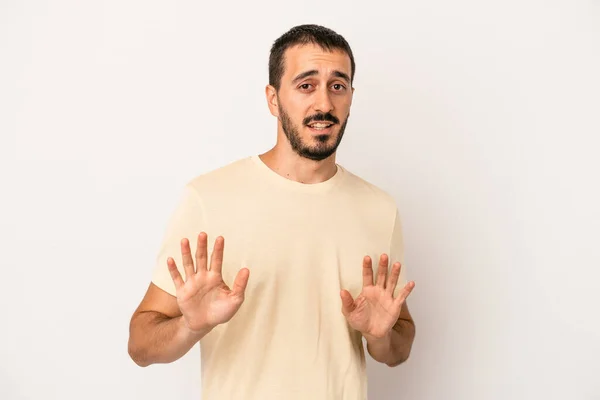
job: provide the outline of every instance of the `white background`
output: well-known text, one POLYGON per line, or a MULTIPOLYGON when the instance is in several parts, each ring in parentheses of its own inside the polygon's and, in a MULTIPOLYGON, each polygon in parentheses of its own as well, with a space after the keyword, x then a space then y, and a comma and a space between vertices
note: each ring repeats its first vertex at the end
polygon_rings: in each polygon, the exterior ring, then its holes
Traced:
POLYGON ((199 349, 172 364, 138 368, 127 355, 128 321, 146 289, 164 226, 184 183, 194 176, 251 154, 265 151, 275 143, 276 120, 269 113, 264 96, 269 48, 276 38, 297 23, 320 23, 343 34, 354 49, 357 66, 354 101, 347 132, 338 153, 338 163, 395 195, 403 217, 409 278, 417 283, 409 302, 418 328, 411 360, 394 370, 369 361, 370 399, 384 400, 600 399, 600 324, 599 267, 600 3, 596 1, 370 1, 361 3, 309 1, 290 3, 262 0, 237 4, 194 1, 2 1, 0 8, 0 129, 2 141, 2 251, 0 301, 0 399, 199 399, 199 349))

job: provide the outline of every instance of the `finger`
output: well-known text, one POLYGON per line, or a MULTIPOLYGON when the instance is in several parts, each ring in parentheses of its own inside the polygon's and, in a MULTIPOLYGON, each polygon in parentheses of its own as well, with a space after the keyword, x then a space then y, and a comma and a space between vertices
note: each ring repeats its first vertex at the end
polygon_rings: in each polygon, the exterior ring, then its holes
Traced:
POLYGON ((347 316, 350 313, 355 309, 355 305, 354 300, 351 294, 346 290, 341 290, 340 295, 342 302, 342 311, 343 315, 347 316))
POLYGON ((373 275, 372 262, 370 257, 366 255, 363 259, 363 287, 372 286, 373 284, 373 275))
POLYGON ((397 261, 392 267, 390 274, 389 273, 388 280, 386 286, 386 292, 391 295, 393 296, 400 274, 401 270, 401 264, 397 261))
POLYGON ((176 290, 179 290, 184 284, 184 282, 178 269, 173 258, 169 257, 167 260, 167 264, 170 274, 175 286, 176 290))
POLYGON ((249 268, 242 268, 237 274, 233 284, 232 292, 238 295, 244 295, 247 285, 249 278, 249 268))
POLYGON ((195 254, 196 264, 196 268, 197 272, 205 272, 207 269, 207 235, 205 232, 201 232, 197 238, 197 245, 195 254))
POLYGON ((220 274, 222 269, 223 258, 224 248, 224 237, 220 236, 216 238, 214 248, 211 257, 210 270, 220 274))
POLYGON ((380 258, 378 269, 377 278, 377 286, 382 287, 380 288, 385 288, 385 283, 387 275, 387 269, 388 259, 386 254, 382 254, 380 258))
POLYGON ((414 281, 410 281, 405 285, 403 289, 398 296, 394 301, 399 306, 404 302, 411 293, 415 286, 415 282, 414 281))
POLYGON ((181 251, 182 259, 184 270, 186 277, 186 282, 194 273, 194 265, 191 253, 189 242, 188 238, 181 239, 181 251))

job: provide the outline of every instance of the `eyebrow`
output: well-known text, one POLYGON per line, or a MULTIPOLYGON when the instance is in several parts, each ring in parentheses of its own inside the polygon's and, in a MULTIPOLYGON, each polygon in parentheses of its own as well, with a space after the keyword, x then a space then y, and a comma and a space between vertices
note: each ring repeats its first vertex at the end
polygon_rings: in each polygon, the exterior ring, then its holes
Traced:
MULTIPOLYGON (((292 83, 295 83, 307 77, 311 76, 318 75, 318 71, 316 70, 311 70, 300 73, 299 75, 298 75, 293 79, 292 83)), ((335 69, 332 73, 333 76, 341 78, 345 80, 349 83, 350 82, 350 78, 346 73, 336 70, 335 69)))

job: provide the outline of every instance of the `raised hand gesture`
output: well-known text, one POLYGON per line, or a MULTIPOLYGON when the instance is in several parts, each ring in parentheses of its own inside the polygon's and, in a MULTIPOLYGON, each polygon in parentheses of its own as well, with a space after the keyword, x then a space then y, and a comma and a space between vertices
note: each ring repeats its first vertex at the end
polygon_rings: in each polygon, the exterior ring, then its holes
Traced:
POLYGON ((400 275, 401 265, 397 261, 392 267, 391 272, 388 277, 388 257, 384 253, 380 258, 376 284, 373 283, 373 272, 371 259, 367 255, 363 260, 363 286, 362 291, 355 300, 347 290, 342 290, 340 294, 342 301, 342 311, 350 326, 361 333, 367 338, 380 339, 388 335, 400 316, 402 305, 414 287, 414 282, 409 282, 395 299, 393 295, 400 275))
POLYGON ((169 271, 175 285, 177 302, 187 326, 193 333, 211 329, 218 325, 229 321, 239 309, 244 300, 245 290, 249 276, 248 268, 242 268, 237 274, 231 290, 222 279, 222 269, 224 246, 224 237, 217 237, 211 258, 210 269, 207 268, 207 233, 201 232, 197 239, 197 249, 195 254, 196 268, 194 265, 188 239, 181 239, 181 251, 186 280, 184 281, 176 266, 175 261, 170 256, 167 261, 169 271))

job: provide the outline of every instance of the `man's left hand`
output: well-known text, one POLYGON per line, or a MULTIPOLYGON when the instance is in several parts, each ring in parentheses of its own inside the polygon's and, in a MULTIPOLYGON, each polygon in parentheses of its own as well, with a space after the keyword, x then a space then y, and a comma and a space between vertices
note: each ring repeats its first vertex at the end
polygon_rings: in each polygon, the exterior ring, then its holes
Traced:
POLYGON ((355 300, 347 290, 342 290, 340 294, 342 301, 342 311, 350 326, 360 332, 365 338, 378 340, 389 336, 400 315, 402 306, 416 284, 411 281, 407 283, 402 291, 394 299, 394 293, 400 275, 401 267, 399 262, 394 263, 388 277, 388 258, 386 254, 382 254, 380 258, 376 284, 373 283, 373 273, 371 257, 367 256, 363 259, 363 286, 362 291, 355 300))

